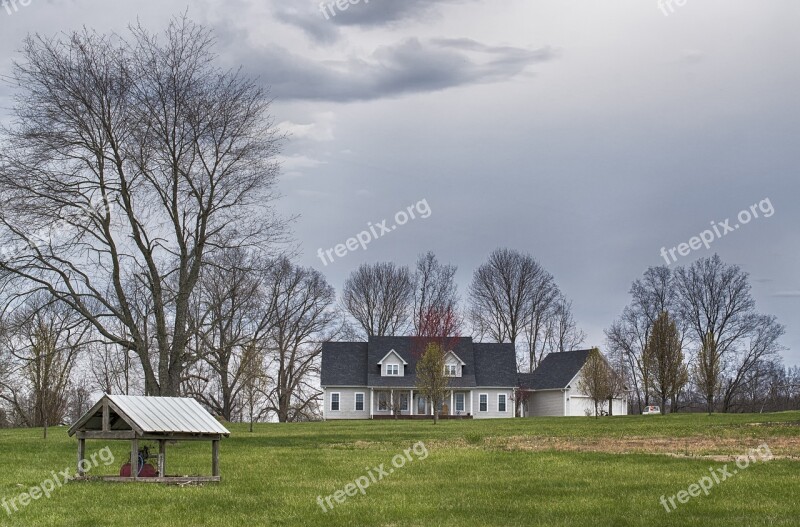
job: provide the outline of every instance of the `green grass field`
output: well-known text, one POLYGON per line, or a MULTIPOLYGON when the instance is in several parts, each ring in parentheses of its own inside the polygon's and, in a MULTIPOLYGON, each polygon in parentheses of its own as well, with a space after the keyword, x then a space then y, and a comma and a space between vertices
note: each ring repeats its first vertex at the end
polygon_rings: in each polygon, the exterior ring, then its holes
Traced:
MULTIPOLYGON (((800 526, 800 412, 756 415, 679 415, 663 417, 557 418, 442 422, 435 426, 429 421, 376 421, 259 425, 251 435, 245 425, 228 425, 233 434, 221 444, 222 483, 188 487, 73 481, 10 514, 0 507, 0 526, 212 526, 216 527, 358 525, 408 526, 533 525, 683 526, 687 525, 800 526), (725 465, 736 470, 732 456, 743 455, 762 444, 767 444, 775 459, 755 462, 715 486, 668 513, 658 499, 676 494, 725 465), (317 502, 367 474, 369 469, 376 478, 363 493, 356 493, 325 513, 317 502), (409 453, 404 466, 378 480, 374 467, 392 468, 393 457, 421 441, 424 445, 409 453)), ((47 441, 41 440, 41 430, 0 430, 0 499, 10 500, 75 463, 77 441, 67 437, 65 428, 53 428, 47 441)), ((168 447, 168 474, 210 474, 210 444, 182 443, 168 447)), ((115 474, 128 454, 128 443, 110 444, 116 459, 110 466, 99 466, 92 474, 115 474)), ((105 447, 107 443, 87 442, 88 455, 105 447)))

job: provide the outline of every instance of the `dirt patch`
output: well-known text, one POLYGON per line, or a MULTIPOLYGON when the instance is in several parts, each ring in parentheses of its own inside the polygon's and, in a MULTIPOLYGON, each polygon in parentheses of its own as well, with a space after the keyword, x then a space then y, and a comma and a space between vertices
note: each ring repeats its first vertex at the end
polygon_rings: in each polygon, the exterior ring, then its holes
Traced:
POLYGON ((787 422, 761 422, 747 423, 747 426, 758 427, 800 427, 800 422, 789 421, 787 422))
POLYGON ((487 438, 486 446, 507 450, 524 451, 546 451, 591 452, 622 454, 648 454, 663 455, 679 458, 692 458, 709 459, 715 461, 731 461, 747 453, 750 449, 766 443, 775 459, 787 459, 800 461, 800 438, 772 437, 767 442, 754 439, 744 441, 739 438, 687 437, 683 438, 653 437, 581 438, 521 436, 502 437, 487 438))

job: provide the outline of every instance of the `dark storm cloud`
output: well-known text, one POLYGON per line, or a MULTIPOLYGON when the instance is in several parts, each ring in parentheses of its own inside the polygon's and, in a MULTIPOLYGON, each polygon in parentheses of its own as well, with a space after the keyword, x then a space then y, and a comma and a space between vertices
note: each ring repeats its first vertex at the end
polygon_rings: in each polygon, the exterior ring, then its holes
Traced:
POLYGON ((311 0, 308 2, 287 6, 285 2, 274 2, 276 18, 282 22, 295 26, 302 30, 311 38, 320 43, 331 43, 339 37, 338 27, 355 26, 365 28, 381 27, 405 20, 415 20, 436 16, 436 5, 467 3, 474 0, 355 0, 352 4, 347 0, 343 0, 342 4, 346 9, 338 9, 336 0, 311 0))
POLYGON ((343 102, 370 100, 396 97, 404 94, 437 91, 459 86, 508 80, 519 74, 531 65, 551 60, 557 57, 555 51, 549 48, 531 49, 487 46, 475 41, 449 40, 422 41, 416 38, 411 38, 390 46, 380 46, 368 57, 334 61, 318 62, 295 54, 285 48, 274 46, 262 49, 251 48, 246 52, 237 46, 238 60, 243 61, 248 71, 258 74, 263 81, 271 86, 271 94, 281 100, 309 100, 343 102))

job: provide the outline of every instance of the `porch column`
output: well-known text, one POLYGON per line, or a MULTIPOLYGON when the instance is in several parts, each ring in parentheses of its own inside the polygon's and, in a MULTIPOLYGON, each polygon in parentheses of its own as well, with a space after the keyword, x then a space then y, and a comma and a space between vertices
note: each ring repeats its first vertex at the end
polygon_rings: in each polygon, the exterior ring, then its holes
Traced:
POLYGON ((413 416, 414 414, 414 396, 413 398, 414 393, 413 389, 410 390, 409 403, 409 414, 413 416))
POLYGON ((373 419, 374 413, 374 400, 373 402, 374 389, 370 387, 370 397, 369 402, 370 406, 369 411, 369 415, 370 419, 373 419))
POLYGON ((395 405, 395 401, 393 395, 393 389, 390 389, 389 407, 388 405, 388 407, 390 411, 390 414, 393 415, 395 414, 396 410, 394 406, 395 405))
POLYGON ((469 392, 469 411, 470 415, 474 417, 473 408, 473 392, 471 389, 469 392))
POLYGON ((452 389, 450 392, 450 399, 449 414, 451 415, 455 415, 454 410, 454 405, 453 407, 454 399, 454 393, 452 389))

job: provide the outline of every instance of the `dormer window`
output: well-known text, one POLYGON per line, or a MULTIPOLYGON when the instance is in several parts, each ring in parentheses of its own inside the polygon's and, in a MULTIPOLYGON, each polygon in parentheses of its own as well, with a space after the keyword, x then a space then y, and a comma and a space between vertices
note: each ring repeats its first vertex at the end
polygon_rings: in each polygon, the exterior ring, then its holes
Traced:
POLYGON ((451 350, 446 353, 444 359, 444 377, 462 377, 463 373, 463 368, 467 365, 451 350))
POLYGON ((404 376, 404 367, 408 365, 407 361, 398 353, 394 350, 390 350, 378 363, 382 376, 404 376))

